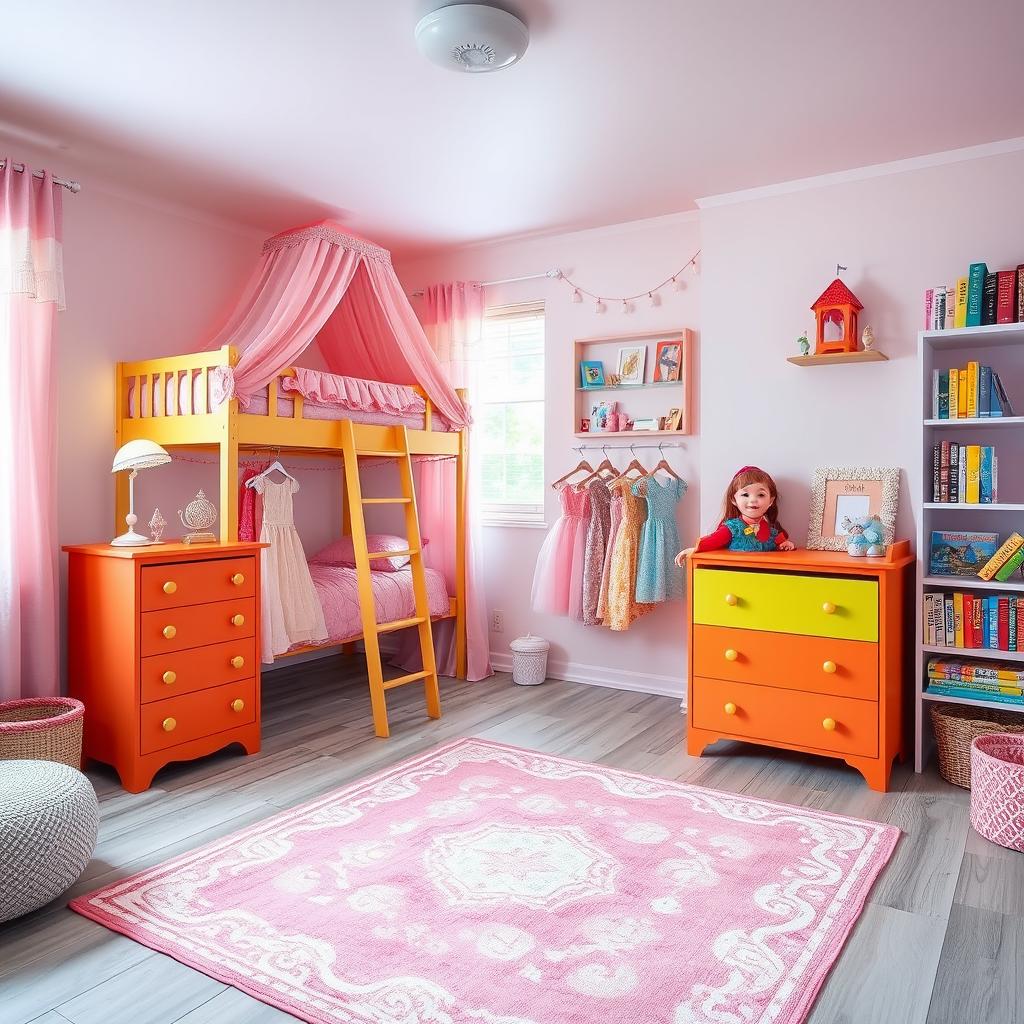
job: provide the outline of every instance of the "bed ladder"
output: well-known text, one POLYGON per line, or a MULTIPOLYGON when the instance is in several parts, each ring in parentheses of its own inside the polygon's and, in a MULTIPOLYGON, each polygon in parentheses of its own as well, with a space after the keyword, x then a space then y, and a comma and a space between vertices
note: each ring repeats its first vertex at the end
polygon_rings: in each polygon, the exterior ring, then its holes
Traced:
POLYGON ((386 690, 423 680, 428 716, 435 719, 441 717, 440 698, 420 533, 407 428, 403 426, 393 428, 395 448, 369 450, 357 448, 352 420, 340 420, 346 492, 355 558, 362 625, 374 727, 377 737, 389 737, 386 690), (371 561, 404 554, 409 556, 415 602, 415 615, 410 618, 378 623, 371 577, 371 561), (404 507, 408 551, 368 552, 364 505, 400 504, 404 507), (384 679, 378 635, 413 626, 418 629, 423 670, 388 679, 384 679), (359 470, 359 456, 397 459, 402 491, 401 496, 381 498, 363 498, 359 470))

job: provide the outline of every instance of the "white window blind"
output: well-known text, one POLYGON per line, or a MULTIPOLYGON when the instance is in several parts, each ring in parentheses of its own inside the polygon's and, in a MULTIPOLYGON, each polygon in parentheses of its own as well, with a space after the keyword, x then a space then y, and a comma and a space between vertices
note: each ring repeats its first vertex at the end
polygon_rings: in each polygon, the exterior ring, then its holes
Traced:
POLYGON ((478 397, 474 404, 481 423, 476 435, 481 454, 484 522, 494 525, 544 525, 544 304, 490 308, 485 315, 477 378, 478 397))

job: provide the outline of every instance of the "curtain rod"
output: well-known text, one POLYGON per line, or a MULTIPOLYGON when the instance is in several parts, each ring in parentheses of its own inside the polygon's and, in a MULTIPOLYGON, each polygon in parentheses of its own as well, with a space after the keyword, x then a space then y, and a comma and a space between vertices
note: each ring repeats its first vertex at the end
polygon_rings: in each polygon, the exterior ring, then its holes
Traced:
MULTIPOLYGON (((81 192, 81 184, 78 182, 53 176, 51 182, 67 189, 74 194, 81 192)), ((23 173, 26 169, 25 164, 12 163, 12 167, 15 172, 23 173)), ((44 176, 44 171, 37 171, 32 172, 34 177, 42 179, 44 176)), ((6 160, 0 160, 0 170, 6 165, 6 160)))
MULTIPOLYGON (((622 450, 626 448, 633 449, 656 449, 661 450, 668 448, 684 449, 686 447, 685 443, 679 442, 663 442, 655 444, 634 444, 614 446, 617 450, 622 450)), ((570 450, 574 450, 582 453, 584 451, 601 451, 607 449, 610 445, 605 444, 601 445, 572 445, 570 450)))
MULTIPOLYGON (((561 270, 557 268, 553 268, 542 273, 489 281, 480 282, 482 287, 487 287, 521 282, 545 278, 552 279, 561 279, 563 275, 561 270)), ((425 294, 423 288, 409 293, 409 297, 421 297, 425 294)))

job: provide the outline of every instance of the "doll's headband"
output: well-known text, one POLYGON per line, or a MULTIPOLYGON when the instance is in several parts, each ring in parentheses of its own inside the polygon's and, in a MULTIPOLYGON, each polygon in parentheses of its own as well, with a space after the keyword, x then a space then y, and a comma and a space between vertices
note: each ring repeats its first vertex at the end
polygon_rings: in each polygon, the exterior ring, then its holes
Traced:
POLYGON ((765 472, 758 467, 751 465, 741 467, 733 476, 737 476, 745 472, 752 471, 761 473, 765 472))

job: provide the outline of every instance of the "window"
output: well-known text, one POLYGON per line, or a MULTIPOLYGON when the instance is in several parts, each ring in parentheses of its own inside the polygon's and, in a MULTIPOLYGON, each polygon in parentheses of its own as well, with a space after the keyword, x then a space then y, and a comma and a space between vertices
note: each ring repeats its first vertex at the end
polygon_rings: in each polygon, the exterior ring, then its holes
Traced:
POLYGON ((493 308, 486 312, 479 351, 478 396, 474 404, 481 424, 477 436, 481 454, 483 514, 485 523, 496 525, 544 525, 544 316, 543 303, 493 308))

